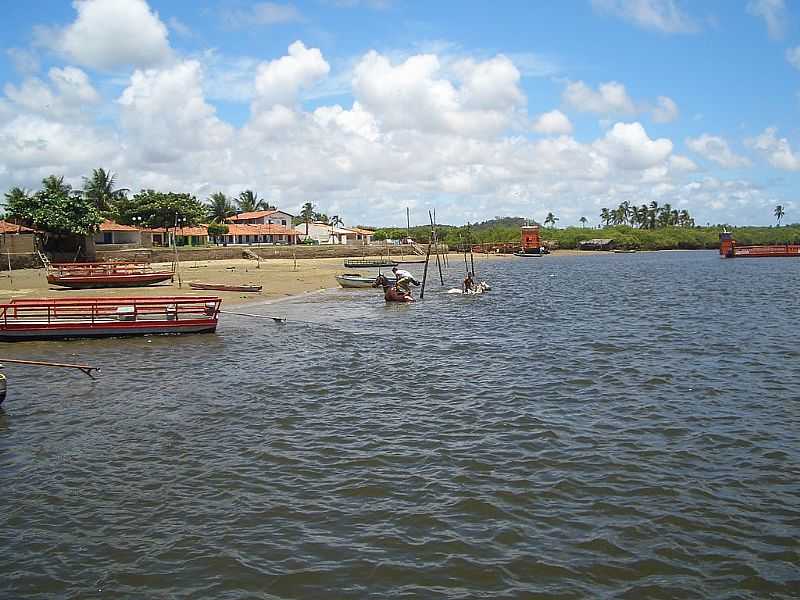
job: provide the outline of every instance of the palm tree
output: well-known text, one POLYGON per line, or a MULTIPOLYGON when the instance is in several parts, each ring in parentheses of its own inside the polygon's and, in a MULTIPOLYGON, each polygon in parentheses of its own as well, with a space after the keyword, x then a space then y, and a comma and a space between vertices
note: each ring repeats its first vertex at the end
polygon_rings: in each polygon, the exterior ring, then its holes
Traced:
POLYGON ((334 216, 330 218, 330 220, 329 224, 333 227, 339 226, 340 225, 344 225, 343 221, 338 215, 334 215, 334 216))
POLYGON ((22 201, 28 198, 29 194, 28 191, 23 188, 17 187, 12 187, 9 191, 5 193, 5 202, 6 204, 18 202, 22 201))
POLYGON ((215 192, 208 199, 209 203, 207 207, 209 219, 218 223, 224 223, 227 218, 234 215, 236 211, 234 206, 230 199, 222 192, 215 192))
POLYGON ((239 194, 239 196, 236 202, 240 212, 253 212, 267 209, 268 205, 265 201, 259 199, 257 194, 251 190, 245 190, 239 194))
POLYGON ((582 216, 579 220, 581 224, 582 228, 585 228, 586 224, 588 221, 586 217, 584 216, 582 216))
POLYGON ((648 209, 649 229, 655 229, 659 212, 659 207, 657 201, 651 201, 648 209))
POLYGON ((98 211, 105 214, 112 212, 114 207, 114 203, 126 195, 128 188, 123 188, 115 189, 114 186, 116 175, 110 171, 106 172, 103 168, 93 169, 92 177, 84 177, 84 195, 93 202, 98 211))
POLYGON ((776 205, 774 211, 774 215, 777 219, 777 225, 780 226, 780 221, 785 214, 784 210, 782 206, 783 205, 776 205))
POLYGON ((611 214, 608 208, 602 208, 601 211, 600 217, 603 222, 605 226, 608 226, 610 222, 611 218, 611 214))
POLYGON ((553 227, 555 226, 557 220, 559 220, 552 212, 548 212, 548 213, 544 221, 544 225, 550 224, 552 228, 553 227))
POLYGON ((314 206, 311 202, 306 202, 303 206, 300 212, 300 217, 304 220, 305 224, 305 233, 307 237, 309 234, 309 224, 314 218, 315 214, 314 210, 314 206))

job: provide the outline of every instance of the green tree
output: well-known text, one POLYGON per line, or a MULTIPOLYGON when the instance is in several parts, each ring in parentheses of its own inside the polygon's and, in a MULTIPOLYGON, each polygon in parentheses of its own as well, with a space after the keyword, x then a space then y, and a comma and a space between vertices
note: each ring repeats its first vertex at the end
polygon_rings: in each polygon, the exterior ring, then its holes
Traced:
POLYGON ((229 231, 229 226, 223 223, 212 222, 208 224, 207 228, 208 234, 214 238, 215 243, 217 243, 217 237, 227 235, 229 231))
POLYGON ((777 220, 777 225, 780 226, 780 222, 781 220, 785 215, 784 209, 783 209, 782 205, 776 205, 774 210, 773 213, 777 220))
POLYGON ((651 202, 648 208, 648 220, 650 229, 655 229, 656 227, 659 214, 659 204, 655 201, 651 201, 651 202))
POLYGON ((334 215, 334 216, 330 218, 329 224, 333 227, 336 227, 340 225, 344 225, 343 221, 338 215, 334 215))
POLYGON ((579 220, 581 224, 582 228, 585 228, 588 221, 586 217, 584 216, 582 216, 579 220))
POLYGON ((601 209, 600 218, 602 222, 603 222, 605 227, 608 227, 610 223, 611 219, 611 214, 608 208, 603 208, 601 209))
POLYGON ((13 188, 6 195, 6 210, 9 216, 39 230, 61 235, 70 234, 85 236, 95 232, 103 219, 96 207, 83 193, 72 190, 71 185, 64 183, 63 176, 58 177, 51 175, 42 180, 42 189, 31 196, 19 188, 13 188))
POLYGON ((236 213, 236 209, 230 199, 222 192, 215 192, 208 199, 207 212, 209 219, 218 223, 223 223, 228 217, 232 216, 236 213))
POLYGON ((110 172, 106 172, 103 168, 93 169, 92 176, 88 178, 84 177, 84 186, 83 191, 86 196, 95 206, 100 213, 106 216, 112 216, 115 203, 127 194, 128 188, 114 188, 116 174, 110 172))
POLYGON ((240 212, 253 212, 263 210, 270 210, 275 208, 270 206, 268 202, 258 198, 258 194, 250 190, 245 190, 239 194, 237 201, 238 208, 240 212))
POLYGON ((307 237, 309 233, 309 223, 313 220, 315 215, 314 206, 311 202, 306 202, 302 207, 299 215, 302 220, 305 224, 305 233, 307 237))
POLYGON ((193 196, 187 193, 159 192, 150 189, 142 190, 131 198, 127 198, 117 203, 117 213, 119 217, 119 222, 129 224, 133 222, 133 217, 139 217, 143 225, 149 227, 162 227, 167 228, 175 226, 176 222, 188 226, 196 225, 204 221, 207 214, 207 207, 200 202, 193 196))
POLYGON ((551 227, 555 227, 556 221, 559 220, 552 212, 548 212, 543 224, 548 225, 548 223, 551 227))

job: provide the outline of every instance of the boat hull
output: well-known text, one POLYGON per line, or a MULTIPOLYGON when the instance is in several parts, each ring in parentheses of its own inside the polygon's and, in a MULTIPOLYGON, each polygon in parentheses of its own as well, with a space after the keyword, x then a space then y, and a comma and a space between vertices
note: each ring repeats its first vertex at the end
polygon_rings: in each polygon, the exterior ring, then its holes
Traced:
MULTIPOLYGON (((343 275, 338 275, 334 277, 340 285, 345 288, 374 288, 375 278, 370 278, 357 276, 343 275)), ((392 285, 394 285, 396 280, 387 278, 387 281, 392 285)))
POLYGON ((77 338, 94 338, 185 333, 214 333, 218 324, 215 320, 199 321, 190 323, 159 322, 149 323, 144 322, 126 323, 122 322, 116 323, 111 322, 107 324, 67 323, 52 324, 36 327, 29 324, 17 327, 10 325, 0 331, 0 342, 9 341, 51 340, 77 338))
POLYGON ((778 246, 740 246, 734 247, 733 251, 722 256, 725 258, 757 258, 800 257, 800 245, 780 245, 778 246))
POLYGON ((155 273, 126 275, 82 276, 72 276, 68 275, 62 276, 52 274, 47 276, 48 283, 73 289, 89 289, 123 287, 145 287, 173 279, 174 275, 172 272, 159 272, 155 273))
POLYGON ((541 258, 543 255, 539 253, 532 253, 516 252, 512 254, 517 257, 530 258, 541 258))

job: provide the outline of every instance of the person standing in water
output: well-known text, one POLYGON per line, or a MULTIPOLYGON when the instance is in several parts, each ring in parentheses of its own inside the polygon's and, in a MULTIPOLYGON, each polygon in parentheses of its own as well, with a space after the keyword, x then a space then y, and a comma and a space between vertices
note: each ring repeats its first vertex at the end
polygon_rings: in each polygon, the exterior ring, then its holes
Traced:
POLYGON ((475 290, 475 286, 472 273, 468 271, 467 275, 463 281, 463 293, 467 293, 475 290))

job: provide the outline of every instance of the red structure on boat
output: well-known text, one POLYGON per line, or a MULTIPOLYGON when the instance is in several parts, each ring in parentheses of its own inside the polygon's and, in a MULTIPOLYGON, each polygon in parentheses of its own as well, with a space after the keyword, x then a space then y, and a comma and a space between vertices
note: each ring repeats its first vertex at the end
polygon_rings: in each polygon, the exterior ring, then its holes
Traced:
POLYGON ((541 242, 539 227, 538 225, 527 225, 521 227, 521 251, 513 253, 517 256, 540 256, 549 253, 544 247, 541 242))
POLYGON ((199 333, 216 331, 222 299, 213 296, 193 297, 155 296, 151 297, 26 299, 15 299, 0 305, 0 341, 9 341, 89 337, 102 337, 170 333, 199 333))
POLYGON ((720 245, 719 254, 725 258, 750 257, 800 257, 800 244, 760 245, 762 246, 738 246, 732 236, 731 232, 724 231, 720 233, 720 245))
POLYGON ((103 262, 101 263, 56 263, 47 265, 47 279, 50 284, 76 289, 119 287, 142 287, 174 279, 174 270, 162 271, 154 271, 149 262, 103 262))

